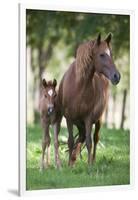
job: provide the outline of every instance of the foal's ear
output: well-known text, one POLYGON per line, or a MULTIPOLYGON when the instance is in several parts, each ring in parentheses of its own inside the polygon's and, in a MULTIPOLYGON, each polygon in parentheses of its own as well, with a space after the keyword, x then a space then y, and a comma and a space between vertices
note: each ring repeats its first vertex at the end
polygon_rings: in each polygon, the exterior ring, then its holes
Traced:
POLYGON ((53 81, 53 85, 55 88, 57 84, 57 80, 55 78, 53 81))
POLYGON ((100 45, 101 41, 101 33, 99 33, 96 40, 97 44, 100 45))
POLYGON ((45 89, 47 85, 47 83, 45 79, 44 78, 42 81, 42 85, 43 85, 45 89))
POLYGON ((109 33, 105 40, 107 42, 108 46, 111 41, 112 37, 112 33, 109 33))

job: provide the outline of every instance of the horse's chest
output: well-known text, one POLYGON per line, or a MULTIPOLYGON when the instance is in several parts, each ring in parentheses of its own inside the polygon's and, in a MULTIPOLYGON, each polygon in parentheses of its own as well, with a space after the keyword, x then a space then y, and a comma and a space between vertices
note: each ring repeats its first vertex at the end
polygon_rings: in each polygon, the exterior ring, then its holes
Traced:
POLYGON ((76 98, 74 102, 73 101, 71 107, 67 107, 69 108, 65 110, 68 111, 65 113, 75 119, 80 118, 82 119, 88 116, 91 116, 93 122, 100 118, 105 108, 107 100, 107 96, 105 92, 100 93, 99 96, 97 93, 96 96, 92 93, 89 92, 89 94, 87 93, 85 93, 77 98, 76 98))
POLYGON ((70 96, 68 93, 65 97, 64 109, 64 113, 65 117, 68 117, 74 119, 83 119, 88 116, 91 116, 94 120, 100 117, 102 114, 105 108, 107 100, 107 91, 108 91, 104 81, 100 80, 95 80, 94 82, 87 87, 82 87, 78 89, 78 87, 75 91, 75 86, 72 91, 71 89, 70 96), (68 99, 67 97, 68 95, 68 99))

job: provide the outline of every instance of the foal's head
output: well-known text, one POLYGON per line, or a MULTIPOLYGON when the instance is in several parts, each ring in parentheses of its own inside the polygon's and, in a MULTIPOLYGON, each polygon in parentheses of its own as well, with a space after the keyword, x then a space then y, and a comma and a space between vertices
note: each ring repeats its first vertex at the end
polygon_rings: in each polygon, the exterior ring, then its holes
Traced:
POLYGON ((49 116, 54 110, 56 97, 57 95, 55 88, 56 88, 57 82, 55 78, 53 81, 48 81, 48 82, 44 79, 42 80, 43 90, 43 96, 44 96, 47 107, 47 111, 49 116))
POLYGON ((93 49, 92 50, 93 56, 93 60, 95 71, 96 71, 103 74, 110 80, 111 80, 112 84, 118 84, 120 80, 120 74, 116 68, 116 67, 113 60, 111 46, 110 47, 111 39, 111 34, 108 35, 105 40, 101 40, 101 36, 100 33, 94 43, 93 49))

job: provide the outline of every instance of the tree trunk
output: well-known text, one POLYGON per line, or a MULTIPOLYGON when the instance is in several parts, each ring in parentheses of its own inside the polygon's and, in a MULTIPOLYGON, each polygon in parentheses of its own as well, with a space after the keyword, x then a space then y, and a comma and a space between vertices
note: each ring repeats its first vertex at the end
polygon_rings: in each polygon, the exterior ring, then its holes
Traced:
POLYGON ((44 66, 42 57, 42 53, 43 51, 41 47, 39 47, 38 52, 38 61, 39 69, 38 73, 39 83, 39 93, 41 89, 41 83, 42 75, 44 70, 44 66))
POLYGON ((127 95, 127 91, 126 88, 123 92, 123 97, 122 110, 121 121, 120 128, 123 129, 124 128, 125 114, 126 100, 127 95))
POLYGON ((38 73, 39 77, 39 92, 41 89, 41 82, 43 73, 48 62, 52 55, 52 47, 51 43, 49 43, 48 47, 45 51, 41 45, 38 49, 38 59, 39 71, 39 75, 38 73))
POLYGON ((36 95, 37 81, 37 77, 35 72, 37 67, 35 63, 36 63, 35 60, 36 59, 34 53, 35 49, 31 48, 31 66, 33 75, 33 79, 32 92, 32 96, 33 108, 34 122, 35 123, 36 123, 38 119, 37 120, 38 116, 37 118, 38 109, 38 106, 35 105, 36 95))

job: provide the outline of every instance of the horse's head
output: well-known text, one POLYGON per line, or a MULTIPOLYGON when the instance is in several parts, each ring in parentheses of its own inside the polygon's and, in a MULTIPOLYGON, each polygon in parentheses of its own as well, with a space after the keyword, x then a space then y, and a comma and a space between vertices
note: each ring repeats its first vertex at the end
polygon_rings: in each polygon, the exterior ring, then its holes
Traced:
POLYGON ((45 99, 46 102, 48 115, 50 115, 54 110, 56 97, 57 95, 55 88, 56 88, 57 82, 55 78, 53 81, 48 81, 48 82, 44 79, 42 80, 43 90, 43 95, 45 99))
POLYGON ((112 84, 118 84, 120 80, 120 74, 116 68, 116 67, 113 60, 111 46, 110 47, 111 39, 111 34, 108 35, 105 40, 101 40, 101 36, 100 33, 95 41, 93 48, 93 59, 95 71, 96 71, 103 74, 110 80, 111 80, 112 84))

